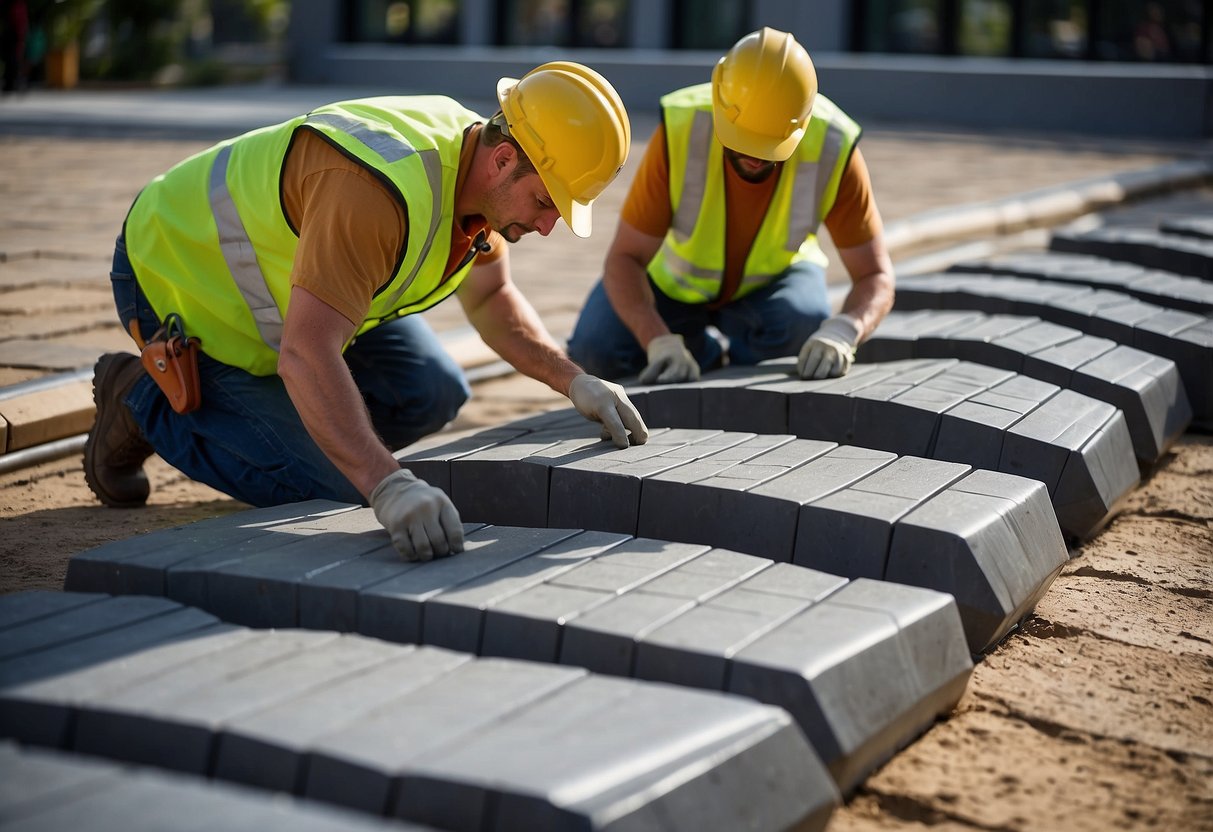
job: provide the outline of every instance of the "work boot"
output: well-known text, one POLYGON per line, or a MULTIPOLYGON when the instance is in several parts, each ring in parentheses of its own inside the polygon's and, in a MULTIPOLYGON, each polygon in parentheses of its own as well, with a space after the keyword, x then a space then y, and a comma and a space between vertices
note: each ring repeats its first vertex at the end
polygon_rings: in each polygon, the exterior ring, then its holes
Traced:
POLYGON ((116 508, 135 507, 146 504, 151 486, 143 469, 143 462, 154 453, 153 447, 147 442, 124 400, 135 383, 145 371, 138 357, 127 353, 112 353, 101 356, 94 368, 93 392, 96 409, 95 423, 88 436, 84 451, 84 471, 87 484, 103 504, 116 508))

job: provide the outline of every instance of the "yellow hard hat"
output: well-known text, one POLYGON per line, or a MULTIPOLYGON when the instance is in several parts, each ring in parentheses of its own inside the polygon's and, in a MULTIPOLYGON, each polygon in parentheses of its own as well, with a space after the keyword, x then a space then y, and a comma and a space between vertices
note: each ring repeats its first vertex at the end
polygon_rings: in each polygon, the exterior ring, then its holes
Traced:
POLYGON ((560 213, 572 231, 581 238, 591 236, 591 204, 616 177, 630 150, 630 122, 618 93, 602 75, 578 63, 559 61, 546 63, 528 72, 522 79, 502 78, 498 83, 497 94, 510 134, 534 165, 560 213))
POLYGON ((744 155, 772 161, 783 161, 790 157, 801 140, 808 123, 818 87, 815 70, 808 54, 791 34, 766 27, 742 37, 716 64, 712 75, 713 119, 716 136, 724 146, 744 155))

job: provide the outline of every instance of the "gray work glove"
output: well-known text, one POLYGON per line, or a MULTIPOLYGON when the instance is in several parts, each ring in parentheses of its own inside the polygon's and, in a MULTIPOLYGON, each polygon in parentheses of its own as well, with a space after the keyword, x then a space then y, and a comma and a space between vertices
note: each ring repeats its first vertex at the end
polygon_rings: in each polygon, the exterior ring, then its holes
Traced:
POLYGON ((844 376, 853 363, 860 335, 859 323, 848 314, 840 313, 826 319, 815 333, 806 340, 799 353, 797 367, 799 377, 803 379, 820 379, 844 376))
POLYGON ((579 413, 589 420, 599 422, 603 425, 603 439, 610 438, 618 448, 629 447, 629 431, 631 435, 631 444, 644 444, 648 438, 648 429, 636 408, 630 401, 620 385, 584 373, 574 377, 569 390, 569 398, 579 413))
POLYGON ((697 361, 685 346, 683 336, 676 334, 666 334, 652 339, 647 346, 647 365, 639 376, 640 384, 666 384, 698 380, 700 376, 700 369, 697 361))
POLYGON ((370 503, 377 519, 389 532, 394 546, 407 561, 425 561, 463 551, 464 543, 462 525, 456 508, 444 492, 420 479, 407 470, 400 469, 385 477, 370 494, 370 503))

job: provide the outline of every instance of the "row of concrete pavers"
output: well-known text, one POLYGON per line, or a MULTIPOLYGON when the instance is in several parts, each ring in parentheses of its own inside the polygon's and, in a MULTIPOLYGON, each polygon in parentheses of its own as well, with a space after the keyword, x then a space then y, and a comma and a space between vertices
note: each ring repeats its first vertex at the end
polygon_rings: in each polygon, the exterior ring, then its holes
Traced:
POLYGON ((1172 360, 1182 379, 1197 425, 1213 425, 1213 318, 1192 312, 1161 307, 1120 292, 1030 278, 982 273, 947 272, 898 279, 897 308, 901 311, 928 309, 980 311, 985 313, 1032 316, 1172 360))
POLYGON ((245 629, 162 598, 66 593, 37 593, 1 598, 0 721, 6 736, 28 744, 45 745, 298 795, 308 799, 455 830, 703 829, 784 829, 801 822, 821 829, 838 799, 837 788, 787 712, 745 698, 591 674, 583 669, 498 659, 329 632, 245 629))
MULTIPOLYGON (((38 592, 0 597, 0 730, 19 741, 212 777, 453 829, 750 829, 821 828, 839 799, 833 778, 853 782, 956 703, 972 670, 952 599, 937 593, 885 584, 846 581, 785 565, 754 565, 730 582, 728 553, 709 552, 698 558, 652 546, 623 555, 634 564, 657 559, 693 568, 684 579, 673 566, 666 582, 612 606, 609 596, 587 606, 581 654, 611 664, 614 650, 648 649, 619 638, 647 610, 654 659, 695 675, 724 656, 707 655, 729 639, 744 657, 730 666, 738 696, 593 674, 577 667, 489 658, 356 636, 305 630, 248 630, 160 597, 38 592), (847 754, 826 770, 787 711, 753 702, 761 698, 791 701, 822 744, 847 754), (697 575, 703 600, 678 598, 697 575), (713 594, 705 587, 713 582, 730 586, 713 594)), ((292 521, 281 508, 244 517, 246 531, 285 528, 296 540, 310 521, 317 536, 332 522, 377 548, 357 559, 360 575, 379 570, 385 592, 399 588, 405 619, 417 577, 454 565, 480 577, 463 583, 451 599, 456 637, 470 636, 456 621, 484 615, 472 597, 530 586, 543 565, 519 556, 525 550, 558 564, 546 583, 548 603, 561 597, 559 576, 613 552, 608 536, 483 527, 470 533, 468 553, 431 564, 401 564, 379 530, 365 531, 369 512, 310 504, 292 521)))
POLYGON ((859 362, 879 362, 921 358, 954 358, 1007 370, 1096 399, 1119 409, 1124 416, 1140 469, 1150 471, 1191 423, 1191 409, 1174 361, 1030 316, 994 315, 969 311, 922 310, 890 313, 857 353, 859 362))
POLYGON ((1052 250, 1104 256, 1206 280, 1213 280, 1213 241, 1206 236, 1209 226, 1206 218, 1191 218, 1188 222, 1177 219, 1158 228, 1134 227, 1103 227, 1082 231, 1058 231, 1051 235, 1050 246, 1052 250))
POLYGON ((1213 314, 1213 282, 1148 267, 1139 264, 1092 255, 1053 251, 1018 251, 989 257, 962 261, 949 266, 948 272, 978 273, 1014 276, 1115 291, 1161 307, 1206 315, 1213 314))
POLYGON ((1213 218, 1206 215, 1192 215, 1188 216, 1178 216, 1165 219, 1159 224, 1159 228, 1163 233, 1184 236, 1213 241, 1213 218))
MULTIPOLYGON (((337 504, 309 503, 252 511, 100 547, 71 560, 68 590, 164 595, 241 625, 350 631, 395 642, 425 644, 477 654, 577 666, 599 673, 743 694, 791 712, 844 792, 956 703, 971 671, 970 647, 955 597, 934 590, 835 575, 724 549, 595 531, 468 525, 465 553, 438 562, 402 563, 370 511, 337 504)), ((1004 631, 1028 611, 1065 560, 1063 548, 1048 575, 1032 586, 1013 553, 993 549, 983 554, 998 585, 985 587, 1000 596, 969 599, 997 607, 981 616, 983 625, 1004 631)), ((956 563, 960 575, 976 566, 956 563)))
MULTIPOLYGON (((1058 524, 1068 537, 1083 539, 1100 530, 1139 481, 1139 470, 1124 413, 1112 404, 1010 371, 956 359, 919 359, 855 365, 845 378, 805 381, 795 377, 795 361, 780 358, 754 367, 729 368, 706 374, 696 383, 631 388, 628 393, 651 425, 781 435, 844 444, 851 449, 833 449, 832 459, 841 454, 863 454, 873 470, 891 462, 890 454, 955 463, 977 469, 1027 477, 1045 484, 1058 524)), ((828 479, 803 494, 796 490, 790 494, 803 502, 825 497, 833 483, 828 479)), ((750 490, 761 495, 781 486, 779 481, 750 490)), ((807 565, 829 569, 832 565, 806 561, 807 565)), ((920 489, 909 493, 926 496, 932 492, 920 489)), ((661 536, 649 528, 641 534, 661 536)), ((924 462, 903 463, 921 468, 924 462)), ((955 470, 939 466, 929 470, 955 470)))
POLYGON ((284 796, 267 801, 263 792, 233 785, 177 775, 158 769, 120 764, 93 757, 0 741, 0 826, 8 832, 60 832, 77 829, 98 832, 213 832, 217 830, 257 830, 263 832, 416 832, 432 827, 402 822, 384 823, 357 813, 284 796))

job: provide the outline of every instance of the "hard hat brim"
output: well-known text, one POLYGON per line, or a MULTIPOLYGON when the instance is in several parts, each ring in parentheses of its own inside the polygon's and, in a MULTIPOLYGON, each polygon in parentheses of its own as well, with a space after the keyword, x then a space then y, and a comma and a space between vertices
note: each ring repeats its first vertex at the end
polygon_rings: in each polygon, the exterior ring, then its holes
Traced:
POLYGON ((592 202, 580 202, 573 199, 568 194, 559 192, 553 189, 551 184, 545 180, 545 184, 548 185, 549 194, 564 220, 572 232, 580 238, 587 238, 591 236, 592 228, 592 202))
POLYGON ((797 129, 784 139, 777 140, 739 128, 734 124, 723 118, 713 118, 717 140, 726 148, 744 155, 775 162, 784 162, 793 154, 803 138, 804 133, 803 129, 797 129))

